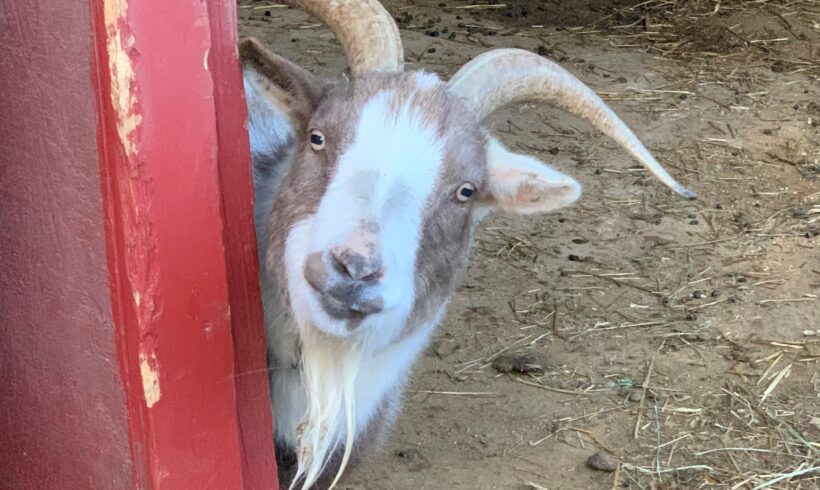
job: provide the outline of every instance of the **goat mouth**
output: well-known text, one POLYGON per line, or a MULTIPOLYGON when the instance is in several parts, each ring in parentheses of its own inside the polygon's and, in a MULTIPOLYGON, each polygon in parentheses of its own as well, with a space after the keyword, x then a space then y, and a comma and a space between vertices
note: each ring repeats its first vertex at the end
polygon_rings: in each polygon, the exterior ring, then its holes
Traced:
POLYGON ((328 315, 341 320, 362 320, 367 316, 381 312, 384 308, 384 300, 379 296, 371 296, 364 288, 351 285, 340 285, 326 289, 320 293, 321 303, 323 308, 328 315))
POLYGON ((367 313, 353 308, 329 294, 325 293, 320 295, 322 307, 327 314, 335 319, 344 320, 351 320, 360 321, 364 319, 367 313))

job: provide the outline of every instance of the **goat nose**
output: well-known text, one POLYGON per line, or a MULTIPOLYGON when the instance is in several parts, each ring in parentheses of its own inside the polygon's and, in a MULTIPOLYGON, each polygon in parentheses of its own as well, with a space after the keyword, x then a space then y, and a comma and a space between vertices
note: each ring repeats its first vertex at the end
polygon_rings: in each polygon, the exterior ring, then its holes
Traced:
POLYGON ((370 246, 368 251, 364 252, 345 246, 338 246, 331 249, 331 255, 336 267, 340 273, 344 274, 357 281, 372 280, 379 279, 383 274, 383 264, 380 256, 375 250, 375 246, 370 246))

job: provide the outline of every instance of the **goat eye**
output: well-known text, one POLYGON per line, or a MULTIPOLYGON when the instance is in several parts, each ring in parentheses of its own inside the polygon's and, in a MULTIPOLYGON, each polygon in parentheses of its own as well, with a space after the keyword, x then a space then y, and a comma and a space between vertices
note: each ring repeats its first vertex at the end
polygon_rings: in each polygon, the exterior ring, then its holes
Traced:
POLYGON ((473 195, 476 190, 475 186, 470 183, 463 183, 458 189, 456 193, 456 199, 460 202, 467 202, 473 195))
POLYGON ((325 146, 325 138, 322 132, 314 129, 310 133, 310 139, 311 148, 316 151, 322 150, 325 146))

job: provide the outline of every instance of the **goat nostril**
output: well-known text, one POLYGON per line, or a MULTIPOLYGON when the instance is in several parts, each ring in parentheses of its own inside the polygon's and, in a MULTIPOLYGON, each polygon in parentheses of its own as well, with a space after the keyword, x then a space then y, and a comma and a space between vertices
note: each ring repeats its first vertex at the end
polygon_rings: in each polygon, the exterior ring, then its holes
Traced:
POLYGON ((335 248, 331 250, 331 262, 334 269, 340 274, 345 276, 349 276, 349 272, 347 268, 343 259, 344 253, 335 248))
POLYGON ((341 274, 357 281, 372 281, 381 278, 383 274, 382 263, 380 258, 376 257, 365 257, 365 256, 347 249, 339 249, 335 248, 331 250, 331 255, 334 268, 341 274))

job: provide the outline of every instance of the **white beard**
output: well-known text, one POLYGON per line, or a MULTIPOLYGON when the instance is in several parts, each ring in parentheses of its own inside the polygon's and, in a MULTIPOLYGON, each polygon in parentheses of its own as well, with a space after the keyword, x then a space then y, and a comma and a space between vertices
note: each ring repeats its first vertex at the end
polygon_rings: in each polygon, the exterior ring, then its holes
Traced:
POLYGON ((413 363, 443 316, 444 306, 434 319, 392 345, 374 352, 366 335, 344 338, 331 337, 314 329, 297 327, 289 315, 275 314, 282 307, 275 295, 265 290, 266 316, 269 350, 271 357, 271 395, 276 428, 276 438, 280 445, 295 450, 298 458, 297 473, 290 487, 309 488, 323 472, 328 462, 340 448, 344 449, 337 477, 344 471, 356 442, 377 416, 383 417, 383 424, 389 427, 399 410, 401 394, 413 363), (268 300, 276 300, 272 305, 268 300))

